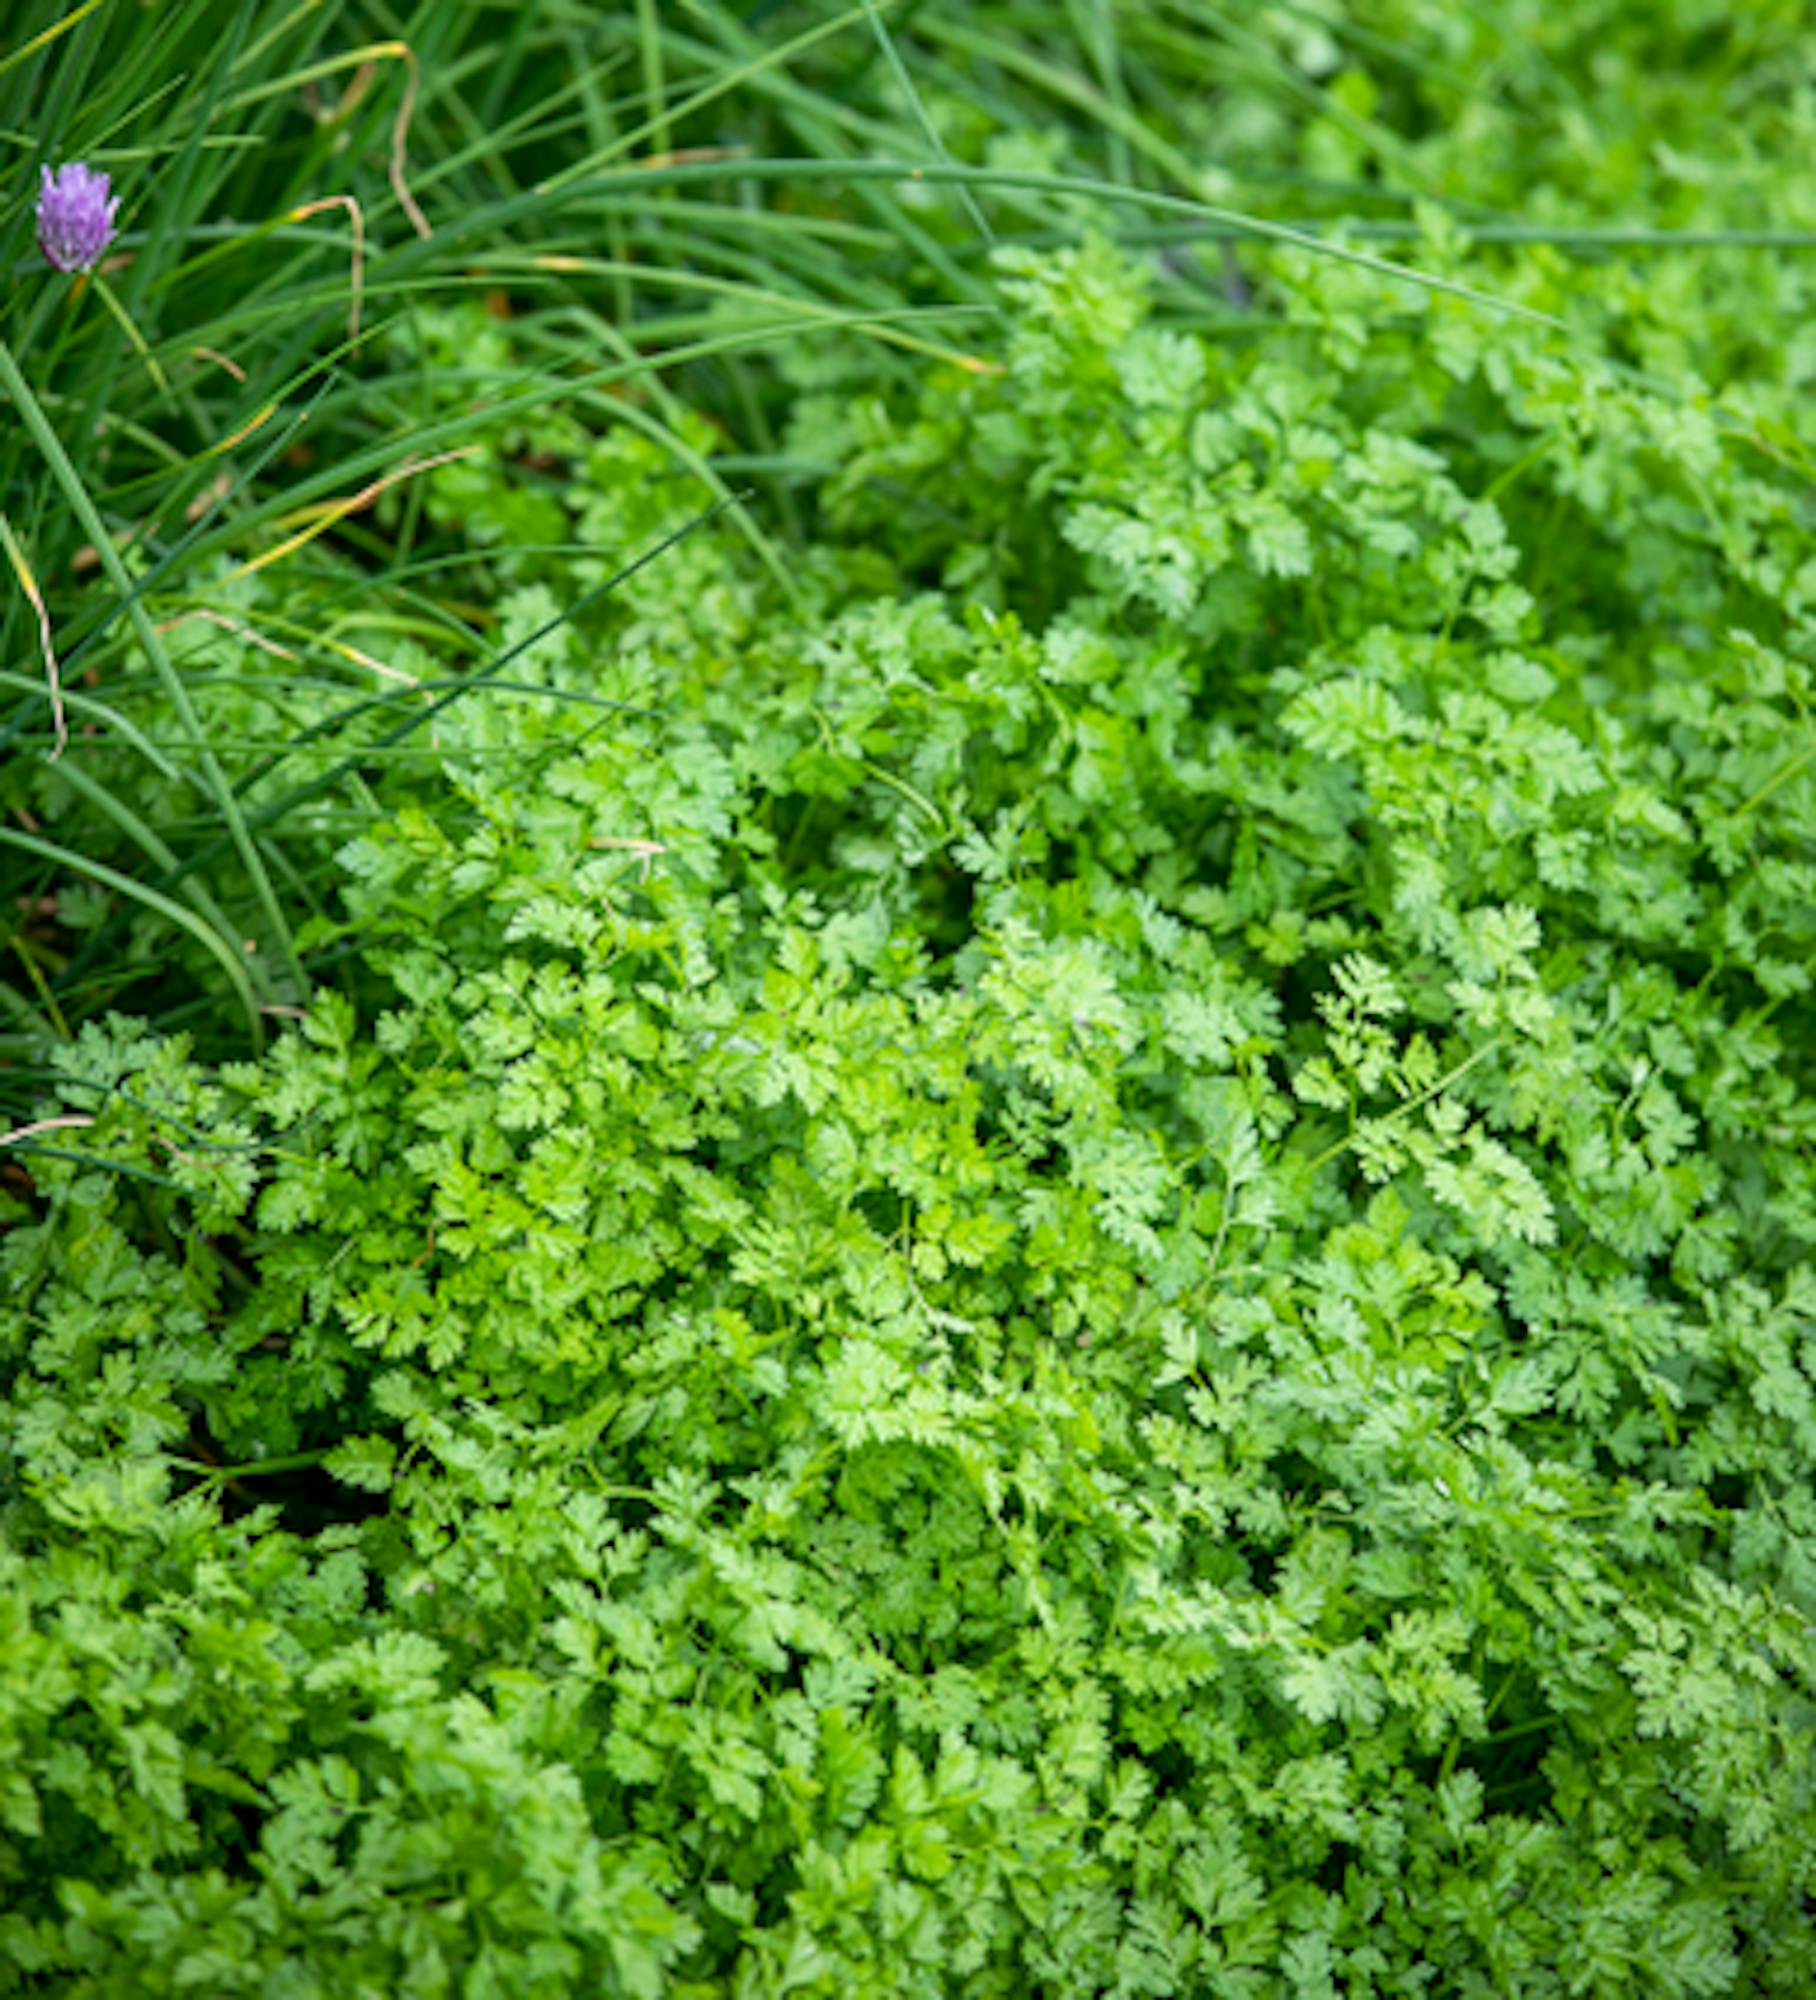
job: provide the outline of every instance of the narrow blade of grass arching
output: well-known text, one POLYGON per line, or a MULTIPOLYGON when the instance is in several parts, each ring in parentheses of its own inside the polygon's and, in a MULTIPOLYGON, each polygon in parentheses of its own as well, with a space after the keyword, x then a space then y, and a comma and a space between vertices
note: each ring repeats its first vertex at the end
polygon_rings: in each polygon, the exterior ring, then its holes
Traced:
MULTIPOLYGON (((1816 248, 1816 231, 1796 228, 1661 228, 1639 225, 1607 225, 1531 224, 1463 219, 1460 227, 1472 243, 1512 247, 1544 247, 1568 251, 1655 249, 1666 251, 1690 248, 1758 248, 1807 250, 1816 248)), ((1416 222, 1382 219, 1345 223, 1345 227, 1366 240, 1389 242, 1420 240, 1423 232, 1416 222)))
POLYGON ((245 1014, 254 1046, 263 1049, 265 1032, 259 1004, 244 959, 221 933, 180 903, 113 868, 39 836, 0 825, 0 842, 72 871, 83 874, 158 915, 193 936, 221 965, 245 1014))
MULTIPOLYGON (((75 759, 65 765, 60 774, 64 782, 113 824, 156 867, 167 872, 176 869, 179 858, 159 834, 110 789, 94 780, 75 759)), ((200 919, 211 925, 224 940, 233 938, 233 927, 203 884, 192 881, 185 886, 185 897, 200 919)))
POLYGON ((290 518, 305 518, 306 524, 279 544, 241 563, 225 580, 231 582, 274 565, 309 544, 351 514, 371 505, 383 492, 402 481, 471 454, 477 446, 462 446, 435 454, 425 459, 412 459, 350 495, 298 509, 290 518))
MULTIPOLYGON (((87 773, 76 759, 69 761, 60 774, 64 782, 118 828, 158 869, 169 872, 178 866, 178 857, 166 842, 129 805, 87 773)), ((234 936, 231 924, 203 885, 194 882, 185 892, 198 917, 212 926, 223 939, 234 936)))
POLYGON ((85 1167, 105 1171, 181 1194, 187 1192, 183 1184, 171 1177, 132 1162, 114 1160, 102 1155, 26 1140, 13 1149, 14 1157, 38 1157, 61 1160, 85 1167))
POLYGON ((418 237, 427 240, 434 232, 410 188, 407 175, 407 148, 409 131, 420 86, 420 68, 414 50, 403 40, 370 43, 232 93, 220 105, 223 112, 237 111, 271 99, 285 97, 307 85, 350 68, 381 60, 401 62, 406 73, 403 95, 392 126, 388 175, 394 196, 418 237))
MULTIPOLYGON (((650 266, 545 252, 516 260, 508 257, 486 262, 486 274, 543 273, 559 276, 593 275, 603 278, 632 274, 644 289, 683 291, 759 306, 786 309, 930 359, 957 366, 973 373, 994 372, 996 365, 958 348, 911 333, 881 314, 872 319, 804 296, 687 269, 650 266)), ((951 309, 919 308, 895 313, 892 320, 984 313, 990 308, 957 305, 951 309)), ((668 333, 672 326, 665 322, 653 331, 668 333)))
MULTIPOLYGON (((1316 254, 1422 290, 1454 297, 1500 314, 1567 334, 1567 324, 1554 316, 1462 283, 1357 250, 1301 228, 1196 200, 1084 177, 951 164, 803 159, 744 159, 733 165, 678 165, 642 170, 637 179, 645 187, 719 177, 776 180, 885 181, 964 182, 981 187, 1019 189, 1055 196, 1078 197, 1197 220, 1209 234, 1220 230, 1232 238, 1278 243, 1316 254)), ((583 190, 591 194, 610 192, 610 179, 602 176, 583 190)))
MULTIPOLYGON (((87 533, 115 590, 131 601, 127 610, 135 633, 178 716, 191 736, 199 739, 203 733, 189 697, 141 600, 85 485, 4 341, 0 341, 0 386, 13 401, 81 527, 87 533)), ((227 777, 210 750, 201 757, 204 775, 249 877, 272 937, 292 977, 306 990, 306 979, 296 955, 293 940, 260 855, 244 823, 227 777)), ((245 985, 246 968, 226 940, 216 940, 227 963, 233 964, 238 981, 245 985)), ((185 911, 185 922, 198 922, 185 911)))
POLYGON ((0 511, 0 540, 19 584, 35 615, 45 667, 47 694, 53 718, 54 740, 51 761, 61 758, 66 747, 68 734, 61 678, 48 611, 32 570, 5 514, 0 511))
MULTIPOLYGON (((499 675, 510 663, 578 618, 581 614, 737 504, 738 496, 731 494, 668 535, 471 674, 456 680, 426 706, 417 708, 378 738, 373 748, 388 749, 434 721, 456 701, 499 675)), ((359 765, 368 752, 363 748, 331 771, 257 815, 254 823, 262 826, 310 798, 359 765)), ((390 706, 400 698, 393 693, 377 699, 390 706)), ((323 728, 336 726, 338 718, 328 718, 323 728)), ((375 705, 373 701, 358 704, 362 711, 375 705)), ((277 760, 258 775, 263 778, 277 760)))
POLYGON ((0 75, 32 57, 70 31, 103 4, 105 0, 85 0, 83 4, 15 49, 0 56, 0 75))

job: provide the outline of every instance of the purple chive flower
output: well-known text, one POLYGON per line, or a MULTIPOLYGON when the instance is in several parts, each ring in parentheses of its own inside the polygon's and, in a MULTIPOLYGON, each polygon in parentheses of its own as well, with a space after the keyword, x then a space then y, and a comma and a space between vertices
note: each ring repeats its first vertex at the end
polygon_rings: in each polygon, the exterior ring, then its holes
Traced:
POLYGON ((51 265, 64 272, 86 272, 93 268, 114 236, 118 197, 110 198, 110 175, 81 163, 72 163, 55 170, 44 167, 37 213, 37 239, 42 253, 51 265))

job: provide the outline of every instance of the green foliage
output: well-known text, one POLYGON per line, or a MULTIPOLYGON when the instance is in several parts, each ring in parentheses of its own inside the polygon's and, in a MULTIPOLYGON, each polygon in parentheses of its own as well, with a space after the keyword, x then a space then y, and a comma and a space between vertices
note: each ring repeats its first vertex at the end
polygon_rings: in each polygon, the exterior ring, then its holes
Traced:
MULTIPOLYGON (((1677 251, 1650 272, 1473 244, 1433 200, 1408 259, 1565 323, 1546 327, 1295 248, 1245 254, 1227 327, 1135 231, 954 261, 971 218, 928 199, 923 269, 996 289, 983 369, 846 332, 796 342, 756 395, 796 521, 721 516, 564 624, 561 610, 687 522, 750 453, 737 393, 471 404, 548 363, 541 316, 444 299, 384 329, 376 363, 475 449, 376 512, 379 532, 451 550, 509 672, 424 721, 412 764, 355 768, 289 824, 319 881, 295 909, 298 956, 338 977, 257 1057, 110 1012, 32 1045, 45 1069, 0 1261, 0 1994, 872 1995, 1788 1997, 1816 1987, 1816 765, 1801 350, 1784 319, 1807 282, 1768 250, 1677 251)), ((1063 167, 1196 140, 1185 51, 1240 52, 1233 150, 1329 175, 1388 163, 1435 198, 1474 145, 1484 203, 1529 166, 1547 212, 1553 93, 1640 90, 1669 133, 1707 74, 1777 76, 1796 10, 1736 26, 1700 7, 1478 10, 1266 8, 1245 41, 1189 7, 1063 10, 1104 91, 1157 65, 1143 119, 1067 128, 1063 167), (1497 35, 1509 87, 1454 135, 1425 120, 1497 35)), ((955 155, 1011 148, 987 115, 1050 84, 1030 8, 925 9, 877 91, 915 79, 955 155)), ((278 669, 248 657, 217 698, 313 724, 278 669)), ((1591 190, 1619 202, 1633 130, 1578 119, 1591 190)), ((425 613, 399 659, 428 680, 474 650, 425 613)), ((1687 169, 1650 167, 1639 214, 1699 223, 1687 169)), ((243 588, 300 616, 321 588, 274 567, 243 588)), ((634 45, 650 79, 705 56, 675 30, 634 45)), ((1789 111, 1714 137, 1731 179, 1789 111)), ((771 19, 710 17, 722 65, 771 19)), ((814 137, 836 101, 777 99, 814 137)))

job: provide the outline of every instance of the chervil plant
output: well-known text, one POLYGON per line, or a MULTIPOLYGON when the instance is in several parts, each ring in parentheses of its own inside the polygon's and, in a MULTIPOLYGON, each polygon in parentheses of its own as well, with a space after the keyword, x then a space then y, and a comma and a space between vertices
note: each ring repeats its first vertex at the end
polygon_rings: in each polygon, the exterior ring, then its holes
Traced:
MULTIPOLYGON (((692 228, 736 263, 773 227, 818 317, 765 344, 750 290, 662 320, 671 373, 591 381, 578 347, 633 337, 607 304, 662 283, 614 250, 496 246, 478 297, 448 282, 374 327, 367 420, 407 408, 424 468, 340 548, 228 579, 249 618, 370 605, 357 565, 384 562, 394 695, 353 717, 261 655, 196 685, 205 714, 257 725, 302 871, 292 948, 315 988, 263 1053, 233 1046, 225 981, 193 1032, 97 1006, 28 1041, 0 1273, 0 1993, 744 1995, 1800 1997, 1816 1986, 1816 739, 1801 192, 1775 158, 1799 20, 1682 8, 1262 10, 1253 28, 1190 6, 1067 9, 859 10, 876 61, 845 99, 826 90, 834 17, 757 5, 624 33, 655 144, 652 242, 692 228), (1351 259, 1299 239, 1226 251, 1138 201, 1218 130, 1235 171, 1352 185, 1351 259), (813 154, 794 176, 677 156, 730 141, 698 94, 744 73, 750 135, 813 154), (849 141, 883 121, 940 141, 921 184, 836 178, 849 141), (1679 233, 1616 261, 1580 233, 1614 217, 1679 233), (1713 91, 1741 110, 1684 152, 1713 91)), ((177 777, 128 742, 95 770, 184 856, 231 854, 223 827, 185 831, 177 777)), ((151 956, 162 912, 96 901, 32 940, 151 956)), ((19 782, 35 818, 55 798, 64 759, 19 782)))

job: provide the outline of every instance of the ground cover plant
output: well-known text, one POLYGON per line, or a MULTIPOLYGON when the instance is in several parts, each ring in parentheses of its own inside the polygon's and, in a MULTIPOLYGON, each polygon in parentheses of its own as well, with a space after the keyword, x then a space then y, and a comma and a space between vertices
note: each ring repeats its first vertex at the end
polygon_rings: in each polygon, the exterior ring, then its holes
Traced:
POLYGON ((0 1993, 93 1995, 1801 1996, 1816 1988, 1816 600, 1808 401, 1816 212, 1805 12, 1796 5, 1113 4, 157 7, 30 8, 0 57, 4 982, 0 1050, 0 1993), (34 247, 42 166, 107 170, 119 235, 99 249, 74 218, 34 247))

